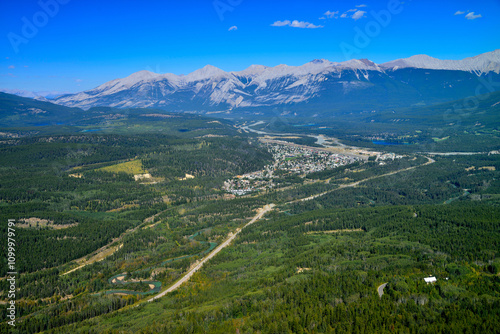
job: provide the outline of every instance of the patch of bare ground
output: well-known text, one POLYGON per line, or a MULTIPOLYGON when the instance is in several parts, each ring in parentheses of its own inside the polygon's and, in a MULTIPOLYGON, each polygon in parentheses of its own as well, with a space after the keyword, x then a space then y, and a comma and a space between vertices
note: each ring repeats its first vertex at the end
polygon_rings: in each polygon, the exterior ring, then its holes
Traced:
POLYGON ((106 212, 118 212, 129 209, 134 208, 140 207, 139 206, 139 204, 126 204, 119 208, 109 210, 106 212))
POLYGON ((65 229, 79 225, 77 224, 79 223, 65 224, 54 224, 54 222, 50 220, 46 219, 42 219, 34 217, 30 217, 32 218, 28 218, 20 219, 18 224, 16 224, 16 227, 21 228, 47 228, 59 230, 60 229, 65 229))
POLYGON ((195 176, 187 173, 185 173, 185 177, 181 178, 179 178, 179 180, 184 181, 184 180, 193 179, 195 178, 195 176))
POLYGON ((494 166, 488 166, 478 167, 472 166, 464 169, 467 171, 473 171, 477 169, 477 170, 481 170, 496 171, 496 167, 494 166))
POLYGON ((134 177, 135 181, 143 180, 146 179, 150 179, 152 178, 151 174, 147 173, 143 174, 135 174, 134 177))
POLYGON ((151 279, 154 279, 154 277, 166 271, 166 268, 164 267, 159 267, 154 269, 153 268, 151 275, 151 279))
POLYGON ((158 222, 145 226, 142 228, 143 230, 152 228, 156 226, 157 225, 163 221, 158 221, 158 222))

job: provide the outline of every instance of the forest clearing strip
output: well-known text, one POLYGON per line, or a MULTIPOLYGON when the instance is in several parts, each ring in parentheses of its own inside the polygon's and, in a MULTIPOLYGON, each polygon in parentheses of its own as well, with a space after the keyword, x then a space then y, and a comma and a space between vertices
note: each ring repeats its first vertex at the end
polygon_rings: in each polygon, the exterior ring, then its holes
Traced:
MULTIPOLYGON (((86 266, 103 260, 107 257, 113 254, 123 246, 123 244, 114 247, 110 247, 110 245, 107 245, 98 250, 97 253, 87 260, 84 258, 79 259, 76 261, 81 263, 83 263, 77 267, 70 270, 60 275, 60 276, 64 276, 82 268, 86 266)), ((111 242, 114 243, 115 241, 111 242)))
POLYGON ((259 209, 258 213, 246 224, 240 229, 237 229, 234 234, 232 233, 229 234, 227 239, 222 243, 215 249, 205 257, 193 268, 189 271, 180 279, 175 283, 167 289, 159 294, 147 300, 147 302, 151 302, 157 299, 161 298, 167 294, 178 289, 181 285, 189 280, 194 274, 203 267, 203 265, 217 254, 223 249, 228 246, 243 229, 250 225, 254 223, 261 218, 268 212, 272 210, 275 205, 273 204, 269 204, 259 209))
POLYGON ((306 235, 325 234, 345 233, 358 232, 364 232, 364 230, 360 228, 356 228, 358 229, 341 229, 335 230, 317 231, 310 231, 305 233, 306 235))
POLYGON ((64 276, 82 268, 86 266, 103 260, 109 256, 113 254, 123 246, 123 244, 114 247, 110 247, 114 244, 122 240, 126 235, 134 232, 144 225, 144 224, 153 222, 155 218, 166 210, 165 210, 143 220, 143 222, 134 228, 126 231, 106 245, 91 253, 93 254, 91 258, 87 260, 88 255, 81 258, 74 260, 80 265, 60 275, 60 276, 64 276))

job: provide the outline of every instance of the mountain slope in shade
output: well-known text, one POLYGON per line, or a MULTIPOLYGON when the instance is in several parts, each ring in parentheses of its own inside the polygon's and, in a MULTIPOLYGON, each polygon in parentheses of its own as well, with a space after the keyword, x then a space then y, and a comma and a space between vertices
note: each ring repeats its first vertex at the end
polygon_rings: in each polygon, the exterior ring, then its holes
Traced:
POLYGON ((442 60, 425 55, 416 55, 408 58, 400 59, 381 64, 380 66, 385 69, 398 69, 411 67, 412 68, 430 69, 439 70, 451 70, 472 72, 478 75, 491 72, 500 73, 500 49, 479 55, 474 57, 471 57, 460 60, 442 60))
POLYGON ((68 107, 44 101, 39 101, 35 99, 0 92, 0 127, 28 126, 49 125, 59 124, 71 122, 82 117, 84 113, 81 109, 68 107))
POLYGON ((479 83, 478 78, 487 75, 500 78, 500 50, 458 61, 454 60, 442 60, 422 55, 401 59, 378 65, 366 59, 355 59, 343 62, 333 62, 323 59, 314 60, 301 66, 280 65, 273 67, 253 65, 243 71, 235 72, 226 72, 213 66, 208 65, 187 75, 159 74, 147 71, 140 71, 122 79, 115 79, 88 91, 58 97, 54 101, 62 105, 87 109, 94 106, 129 107, 154 107, 168 110, 193 111, 228 110, 247 108, 280 106, 289 108, 306 106, 329 107, 336 109, 359 109, 376 107, 380 105, 389 108, 421 103, 425 104, 453 100, 475 94, 475 90, 479 83))

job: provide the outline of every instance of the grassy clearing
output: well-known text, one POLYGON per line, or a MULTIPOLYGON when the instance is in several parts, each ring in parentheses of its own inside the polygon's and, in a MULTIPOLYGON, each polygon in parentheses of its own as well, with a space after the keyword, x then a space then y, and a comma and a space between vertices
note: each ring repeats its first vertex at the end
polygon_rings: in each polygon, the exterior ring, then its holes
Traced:
POLYGON ((125 173, 134 175, 137 174, 144 174, 148 172, 144 169, 143 170, 142 161, 139 159, 135 159, 137 160, 134 160, 109 166, 100 168, 97 170, 106 172, 117 173, 123 172, 125 173))
POLYGON ((439 142, 444 141, 450 138, 451 137, 447 136, 442 138, 435 137, 431 138, 436 142, 439 142))

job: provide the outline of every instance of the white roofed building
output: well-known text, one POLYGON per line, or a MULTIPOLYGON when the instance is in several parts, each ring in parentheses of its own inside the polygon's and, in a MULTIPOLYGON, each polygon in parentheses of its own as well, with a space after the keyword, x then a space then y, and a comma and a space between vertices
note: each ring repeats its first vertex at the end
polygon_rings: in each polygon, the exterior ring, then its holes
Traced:
POLYGON ((424 278, 424 280, 427 284, 436 282, 437 281, 436 277, 432 276, 424 278))

